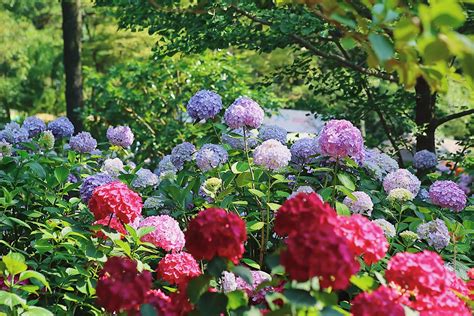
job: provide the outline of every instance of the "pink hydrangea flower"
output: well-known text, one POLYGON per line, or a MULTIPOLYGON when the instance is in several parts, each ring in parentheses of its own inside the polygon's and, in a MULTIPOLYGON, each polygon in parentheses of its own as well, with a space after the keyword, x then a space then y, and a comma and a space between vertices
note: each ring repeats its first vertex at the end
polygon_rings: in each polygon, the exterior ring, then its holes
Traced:
POLYGON ((201 271, 199 265, 192 255, 188 253, 184 252, 179 253, 167 254, 158 264, 157 272, 160 277, 167 282, 171 284, 175 284, 179 286, 185 286, 191 279, 200 275, 201 271))
POLYGON ((353 194, 356 199, 352 199, 352 198, 348 196, 344 198, 343 203, 349 208, 352 213, 356 214, 360 214, 365 213, 370 217, 373 209, 373 203, 369 195, 362 191, 354 191, 356 192, 352 192, 352 196, 353 194))
POLYGON ((418 193, 420 188, 421 183, 419 179, 414 175, 405 169, 398 169, 398 170, 391 172, 384 178, 383 183, 384 190, 388 193, 393 189, 402 188, 407 190, 411 192, 415 197, 418 193))
POLYGON ((330 120, 325 125, 319 136, 319 146, 322 154, 335 158, 339 158, 350 157, 358 161, 363 161, 364 149, 363 139, 360 131, 350 122, 346 120, 330 120))
POLYGON ((185 243, 184 234, 181 230, 177 221, 167 215, 163 215, 159 216, 151 216, 144 219, 139 224, 138 228, 145 227, 154 227, 155 230, 143 236, 141 240, 145 242, 149 242, 160 248, 161 248, 167 251, 180 252, 183 248, 185 243))

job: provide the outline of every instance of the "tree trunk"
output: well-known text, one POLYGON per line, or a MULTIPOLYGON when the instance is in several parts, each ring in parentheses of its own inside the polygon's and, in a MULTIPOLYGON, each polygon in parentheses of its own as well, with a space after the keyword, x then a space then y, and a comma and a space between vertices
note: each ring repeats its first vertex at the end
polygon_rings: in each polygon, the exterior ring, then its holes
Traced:
POLYGON ((418 77, 415 87, 416 95, 415 121, 420 131, 416 139, 416 149, 417 151, 425 149, 430 151, 435 152, 435 124, 431 124, 434 120, 434 114, 436 99, 436 94, 432 94, 429 85, 423 77, 418 77))
POLYGON ((81 41, 82 33, 81 28, 82 20, 80 12, 80 0, 61 0, 63 22, 62 23, 64 50, 64 66, 66 81, 66 88, 65 92, 67 116, 74 125, 77 131, 82 130, 81 112, 83 104, 82 68, 81 65, 81 41))

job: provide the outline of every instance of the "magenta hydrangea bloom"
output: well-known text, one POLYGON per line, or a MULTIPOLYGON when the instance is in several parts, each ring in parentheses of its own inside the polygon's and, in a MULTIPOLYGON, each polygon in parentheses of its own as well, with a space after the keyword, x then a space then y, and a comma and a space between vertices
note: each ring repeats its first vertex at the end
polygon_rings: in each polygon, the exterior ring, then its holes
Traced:
POLYGON ((360 131, 350 122, 346 120, 330 120, 325 125, 319 136, 319 146, 322 154, 335 158, 339 158, 350 157, 361 162, 363 160, 364 152, 364 142, 360 131))
POLYGON ((151 216, 144 219, 139 223, 139 228, 144 227, 154 227, 155 230, 143 236, 141 240, 145 242, 149 242, 153 244, 157 247, 164 249, 166 251, 178 252, 182 250, 185 244, 184 234, 181 230, 177 221, 171 217, 167 215, 162 215, 158 216, 151 216))
POLYGON ((343 203, 349 208, 352 213, 356 214, 360 214, 365 213, 370 217, 373 209, 373 203, 369 195, 362 191, 354 191, 356 192, 352 192, 352 196, 353 194, 356 199, 352 199, 352 198, 348 196, 344 198, 343 203))
POLYGON ((196 120, 201 120, 206 119, 213 118, 219 113, 222 108, 222 100, 220 96, 216 93, 212 91, 206 90, 200 90, 193 96, 192 96, 187 105, 187 111, 190 117, 196 120))
POLYGON ((242 127, 253 128, 251 129, 258 128, 262 124, 264 117, 264 112, 258 103, 251 99, 247 97, 238 97, 225 112, 224 117, 225 122, 230 128, 235 129, 242 127))
POLYGON ((283 168, 287 166, 291 158, 291 153, 289 149, 278 141, 273 139, 271 139, 264 142, 256 148, 253 154, 255 164, 259 165, 271 170, 275 170, 283 168))
POLYGON ((450 209, 456 212, 462 211, 466 205, 467 199, 466 195, 460 186, 452 181, 446 180, 444 181, 437 181, 432 184, 429 191, 429 196, 433 204, 446 208, 450 209))
POLYGON ((106 134, 107 138, 112 145, 119 146, 125 148, 130 147, 134 140, 134 135, 130 128, 127 126, 118 126, 116 127, 109 127, 106 134))
POLYGON ((415 197, 418 193, 420 188, 421 183, 419 179, 414 175, 405 169, 398 169, 398 170, 391 172, 384 178, 383 183, 384 190, 388 193, 394 189, 401 188, 405 189, 411 192, 415 197))

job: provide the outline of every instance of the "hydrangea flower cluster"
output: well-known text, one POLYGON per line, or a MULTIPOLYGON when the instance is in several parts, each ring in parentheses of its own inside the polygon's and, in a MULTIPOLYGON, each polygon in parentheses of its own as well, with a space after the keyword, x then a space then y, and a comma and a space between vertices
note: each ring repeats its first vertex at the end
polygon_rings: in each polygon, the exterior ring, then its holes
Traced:
POLYGON ((152 275, 147 271, 137 272, 137 263, 126 257, 110 257, 99 274, 99 279, 96 287, 96 291, 98 299, 98 303, 111 313, 118 313, 124 311, 133 311, 138 307, 145 302, 147 293, 151 286, 152 280, 152 275))
POLYGON ((384 190, 388 193, 394 189, 401 188, 405 189, 411 192, 413 196, 417 195, 420 188, 421 183, 419 179, 414 175, 405 169, 398 169, 398 170, 391 172, 384 178, 383 183, 384 190))
POLYGON ((261 166, 271 170, 277 170, 283 168, 287 166, 291 158, 291 153, 289 149, 278 141, 273 139, 265 141, 255 149, 253 154, 254 158, 254 163, 261 166))
POLYGON ((285 145, 287 142, 287 132, 284 128, 274 125, 265 125, 260 128, 258 135, 259 139, 263 141, 269 140, 270 139, 274 139, 285 145))
POLYGON ((76 135, 77 136, 72 136, 70 139, 69 144, 72 149, 80 153, 89 153, 94 150, 97 146, 97 141, 93 138, 89 132, 81 132, 76 135))
POLYGON ((187 107, 187 111, 190 117, 198 121, 206 119, 213 118, 219 113, 222 108, 222 100, 220 96, 216 93, 212 91, 206 90, 199 90, 188 102, 187 107))
POLYGON ((471 190, 470 186, 474 179, 468 174, 463 173, 463 174, 460 175, 458 182, 459 187, 464 191, 467 196, 469 194, 471 190))
POLYGON ((31 116, 26 118, 23 122, 22 127, 23 128, 28 131, 29 136, 30 138, 35 136, 46 130, 46 124, 40 119, 34 116, 31 116))
POLYGON ((47 129, 51 131, 55 137, 56 138, 68 137, 73 135, 74 133, 74 127, 70 120, 68 118, 64 117, 60 117, 55 120, 52 121, 48 124, 47 129))
POLYGON ((263 271, 259 271, 251 270, 252 280, 252 285, 249 284, 244 280, 240 277, 235 278, 236 289, 246 292, 252 303, 253 304, 259 304, 265 301, 265 296, 268 291, 274 291, 273 287, 267 287, 260 289, 262 290, 257 291, 258 286, 267 281, 271 281, 271 276, 267 273, 263 271))
POLYGON ((133 188, 137 188, 141 189, 149 187, 154 187, 159 184, 159 179, 157 175, 155 174, 150 170, 145 168, 142 168, 137 171, 135 175, 136 177, 132 182, 131 184, 133 188))
POLYGON ((432 203, 441 207, 450 209, 456 212, 459 212, 463 210, 466 204, 467 200, 466 196, 464 192, 459 186, 459 185, 452 181, 447 180, 445 181, 437 181, 431 185, 429 191, 429 195, 432 203))
POLYGON ((27 142, 29 138, 29 134, 27 130, 21 127, 18 123, 14 122, 9 122, 11 123, 7 123, 2 131, 0 131, 0 140, 6 141, 11 144, 17 144, 23 142, 27 142))
POLYGON ((407 231, 404 231, 399 234, 402 239, 405 243, 410 245, 419 239, 419 237, 416 233, 409 230, 405 230, 407 231))
POLYGON ((299 139, 293 143, 290 149, 291 155, 291 161, 298 165, 303 165, 311 163, 315 160, 314 156, 319 154, 319 149, 317 140, 313 138, 303 138, 299 139))
POLYGON ((196 158, 195 156, 197 166, 203 171, 207 171, 215 168, 227 162, 228 158, 228 154, 226 150, 222 146, 213 144, 205 144, 196 154, 196 158))
POLYGON ((142 205, 142 199, 138 194, 131 190, 124 184, 118 181, 116 181, 97 187, 94 191, 88 203, 89 209, 93 213, 96 220, 100 220, 113 214, 119 218, 124 223, 128 223, 132 222, 141 215, 142 205))
POLYGON ((192 144, 188 142, 184 142, 174 147, 171 152, 171 160, 174 166, 180 171, 183 167, 185 162, 187 161, 191 161, 196 150, 195 146, 192 144))
POLYGON ((48 130, 46 130, 40 134, 38 141, 38 144, 42 150, 51 150, 54 148, 55 140, 54 136, 52 132, 48 130))
POLYGON ((200 275, 201 271, 199 265, 192 255, 185 252, 181 252, 177 253, 168 254, 162 259, 160 261, 158 265, 157 272, 158 276, 165 281, 171 284, 175 284, 182 288, 185 288, 187 284, 191 279, 200 275))
POLYGON ((140 239, 145 242, 149 242, 155 245, 156 247, 164 249, 166 251, 178 252, 182 250, 185 244, 184 234, 181 230, 177 221, 171 217, 167 215, 162 215, 158 216, 151 216, 147 217, 140 222, 138 227, 153 227, 155 230, 147 234, 140 239))
POLYGON ((107 129, 106 136, 109 141, 112 145, 119 146, 125 148, 127 148, 131 146, 134 140, 134 135, 130 128, 127 126, 119 126, 115 127, 110 127, 107 129))
POLYGON ((387 154, 383 153, 376 149, 365 149, 365 157, 362 166, 366 169, 376 178, 381 182, 385 176, 389 173, 395 171, 400 168, 397 161, 393 159, 389 156, 387 154))
POLYGON ((412 193, 408 190, 404 188, 395 188, 390 191, 387 197, 387 199, 391 202, 401 202, 401 203, 405 202, 412 201, 414 197, 412 193))
POLYGON ((359 130, 351 124, 353 123, 346 120, 331 120, 326 123, 319 136, 319 147, 322 154, 338 159, 339 158, 350 157, 361 162, 363 160, 364 152, 363 138, 359 130))
POLYGON ((413 167, 420 170, 424 170, 434 168, 438 163, 438 161, 435 153, 431 152, 427 150, 423 150, 416 152, 413 158, 413 167))
MULTIPOLYGON (((234 149, 245 150, 245 144, 244 137, 243 128, 239 128, 231 131, 231 134, 222 134, 222 141, 230 146, 234 149)), ((255 148, 258 143, 256 130, 246 130, 247 149, 255 148)))
POLYGON ((107 174, 101 173, 93 175, 87 177, 82 183, 80 189, 80 196, 83 202, 87 204, 92 196, 93 192, 96 188, 100 186, 114 181, 114 178, 107 174))
POLYGON ((355 316, 372 316, 376 315, 379 316, 383 315, 392 316, 405 316, 405 311, 401 303, 403 302, 400 294, 394 289, 382 285, 374 291, 370 293, 364 292, 356 296, 352 303, 351 314, 355 316))
POLYGON ((199 213, 196 217, 191 220, 185 233, 186 243, 186 248, 196 259, 201 260, 201 259, 210 260, 216 256, 224 257, 235 263, 242 257, 244 250, 244 243, 247 239, 245 222, 237 215, 233 213, 227 213, 224 209, 210 208, 199 213))
POLYGON ((301 186, 291 193, 291 195, 286 199, 290 199, 294 197, 300 193, 308 193, 306 194, 314 193, 322 200, 322 198, 318 195, 320 194, 315 193, 315 192, 313 188, 309 186, 301 186))
POLYGON ((396 234, 396 230, 393 224, 384 219, 377 219, 373 220, 373 222, 382 228, 386 237, 393 238, 396 234))
POLYGON ((419 225, 417 229, 417 233, 419 237, 427 241, 427 243, 438 251, 444 248, 449 244, 450 238, 449 232, 447 227, 444 221, 440 219, 437 219, 432 221, 419 225))
POLYGON ((158 196, 152 196, 148 198, 147 198, 144 203, 143 208, 150 209, 158 209, 164 206, 164 202, 162 197, 158 196))
POLYGON ((12 145, 6 141, 0 140, 0 158, 4 157, 8 157, 11 156, 12 152, 12 145))
POLYGON ((125 172, 123 162, 118 158, 109 158, 104 161, 101 168, 101 172, 105 173, 113 177, 118 177, 120 174, 125 172))
POLYGON ((247 97, 238 97, 229 107, 225 112, 224 117, 225 122, 230 128, 235 129, 239 128, 244 127, 252 129, 258 128, 262 124, 264 117, 264 112, 258 103, 251 99, 247 97))
POLYGON ((348 196, 344 198, 343 203, 344 204, 348 207, 351 212, 355 214, 360 214, 367 213, 368 216, 372 216, 371 215, 373 208, 373 203, 369 195, 362 191, 356 191, 351 193, 354 195, 355 199, 352 199, 352 198, 348 196))

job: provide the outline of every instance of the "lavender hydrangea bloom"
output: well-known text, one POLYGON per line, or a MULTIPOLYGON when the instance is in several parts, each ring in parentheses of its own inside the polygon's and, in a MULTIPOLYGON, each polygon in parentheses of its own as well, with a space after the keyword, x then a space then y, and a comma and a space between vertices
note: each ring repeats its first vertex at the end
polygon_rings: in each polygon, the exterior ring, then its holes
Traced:
POLYGON ((67 182, 73 183, 77 183, 78 181, 77 177, 72 173, 70 173, 69 175, 68 173, 67 182))
POLYGON ((12 152, 12 145, 6 141, 0 140, 0 158, 5 157, 11 156, 12 152))
POLYGON ((89 176, 85 179, 81 185, 80 190, 80 196, 83 202, 87 204, 92 196, 94 189, 100 186, 111 182, 114 181, 114 178, 107 174, 101 173, 100 173, 93 175, 89 176))
POLYGON ((171 160, 175 167, 179 170, 181 170, 183 166, 186 161, 191 161, 193 157, 193 155, 196 150, 195 146, 192 144, 188 142, 184 142, 174 147, 171 152, 171 160))
POLYGON ((68 118, 64 117, 60 117, 55 120, 49 123, 47 127, 53 134, 55 138, 68 137, 73 135, 74 133, 74 127, 70 120, 68 118))
POLYGON ((314 161, 314 157, 311 157, 319 153, 319 148, 317 140, 312 138, 303 138, 298 140, 292 145, 290 149, 291 155, 291 161, 299 165, 303 165, 314 161))
POLYGON ((411 192, 415 196, 417 195, 420 188, 421 183, 419 179, 414 175, 405 169, 398 169, 398 170, 391 172, 384 178, 383 183, 383 187, 388 194, 392 190, 398 188, 402 188, 407 190, 411 192))
POLYGON ((0 140, 3 140, 8 142, 11 144, 17 144, 19 143, 28 141, 29 135, 27 130, 23 128, 21 128, 19 124, 15 122, 10 122, 5 125, 4 130, 0 131, 0 140))
POLYGON ((427 189, 423 188, 421 188, 417 196, 419 199, 425 202, 430 202, 429 193, 429 191, 427 189))
POLYGON ((123 162, 118 158, 114 158, 112 159, 106 159, 103 163, 101 169, 101 171, 113 177, 118 177, 121 173, 125 172, 123 162))
POLYGON ((363 139, 360 131, 352 125, 352 123, 346 120, 330 120, 325 125, 319 136, 319 146, 322 154, 334 158, 339 158, 350 157, 359 161, 363 161, 364 151, 363 139))
POLYGON ((470 186, 473 181, 473 177, 470 176, 470 175, 463 173, 465 174, 461 174, 458 181, 458 184, 460 187, 465 193, 467 195, 469 194, 471 190, 470 186))
POLYGON ((206 90, 200 90, 193 96, 192 96, 187 105, 187 111, 191 118, 195 120, 201 120, 206 119, 213 118, 219 113, 222 108, 222 100, 220 96, 216 93, 212 91, 206 90))
POLYGON ((224 271, 220 279, 221 287, 222 292, 226 293, 234 291, 237 289, 236 277, 234 273, 226 271, 224 271))
POLYGON ((291 193, 291 195, 286 199, 288 200, 292 198, 293 198, 300 193, 308 193, 306 194, 314 193, 318 196, 321 201, 323 201, 323 199, 319 194, 315 192, 313 188, 309 186, 301 186, 291 193))
POLYGON ((427 243, 438 251, 444 248, 449 244, 450 238, 448 229, 444 221, 440 219, 438 219, 422 224, 418 226, 417 233, 421 239, 427 240, 427 243))
POLYGON ((424 169, 428 169, 432 168, 436 166, 438 162, 437 159, 436 154, 427 150, 422 150, 417 152, 416 152, 413 158, 413 167, 420 170, 424 169))
POLYGON ((264 112, 260 105, 253 100, 249 98, 245 97, 238 97, 225 112, 224 117, 225 122, 230 128, 235 129, 242 127, 253 128, 258 128, 262 124, 264 117, 264 112))
MULTIPOLYGON (((239 129, 232 130, 231 134, 235 134, 238 136, 235 136, 227 134, 223 134, 222 137, 222 141, 225 143, 229 144, 233 149, 237 149, 244 150, 245 148, 245 144, 243 135, 243 128, 239 128, 239 129)), ((246 131, 247 143, 247 148, 251 149, 256 147, 258 143, 257 138, 256 139, 257 134, 255 130, 249 130, 251 131, 246 131)))
POLYGON ((71 137, 69 143, 70 147, 74 150, 80 153, 88 153, 95 149, 97 145, 97 141, 93 138, 89 132, 81 132, 76 135, 71 137))
POLYGON ((130 147, 134 140, 134 135, 130 128, 127 126, 117 126, 115 127, 109 127, 107 130, 106 136, 109 141, 112 145, 119 146, 125 148, 130 147))
POLYGON ((370 172, 376 179, 380 181, 389 173, 395 171, 399 168, 398 162, 386 154, 381 152, 376 149, 365 149, 365 158, 363 162, 362 166, 370 172))
POLYGON ((445 181, 437 181, 431 185, 429 192, 430 200, 431 198, 432 203, 441 207, 450 209, 456 212, 462 211, 466 205, 467 199, 466 195, 462 189, 459 185, 452 181, 447 180, 445 181))
POLYGON ((22 127, 28 131, 29 137, 33 137, 46 130, 46 124, 40 119, 36 117, 32 116, 31 117, 27 117, 23 122, 23 123, 22 127))
POLYGON ((280 169, 286 167, 291 159, 291 153, 289 149, 276 140, 271 139, 264 142, 256 148, 253 154, 255 164, 259 165, 271 170, 275 170, 280 169))
POLYGON ((132 182, 131 184, 133 188, 140 188, 153 187, 159 184, 159 177, 150 170, 145 168, 140 168, 136 173, 136 177, 132 182))
POLYGON ((205 144, 196 154, 196 163, 199 168, 203 171, 207 171, 217 167, 227 162, 228 158, 228 154, 226 150, 222 146, 213 144, 205 144))
POLYGON ((170 172, 169 171, 176 173, 177 169, 173 163, 171 157, 171 155, 166 155, 160 160, 157 167, 154 171, 155 174, 159 176, 160 175, 166 172, 170 172))
POLYGON ((371 215, 373 208, 373 203, 369 195, 362 191, 356 191, 351 193, 353 194, 356 199, 352 199, 352 198, 348 196, 344 198, 343 203, 349 208, 352 213, 357 214, 361 214, 365 212, 366 212, 368 216, 372 216, 371 215))
POLYGON ((393 224, 384 219, 377 219, 372 221, 381 227, 384 232, 384 233, 386 236, 387 237, 393 238, 395 236, 396 232, 396 230, 393 224))
POLYGON ((266 126, 262 126, 259 131, 258 137, 263 141, 270 140, 268 139, 273 139, 277 140, 283 144, 287 144, 287 133, 286 129, 283 128, 275 125, 268 125, 266 126))

